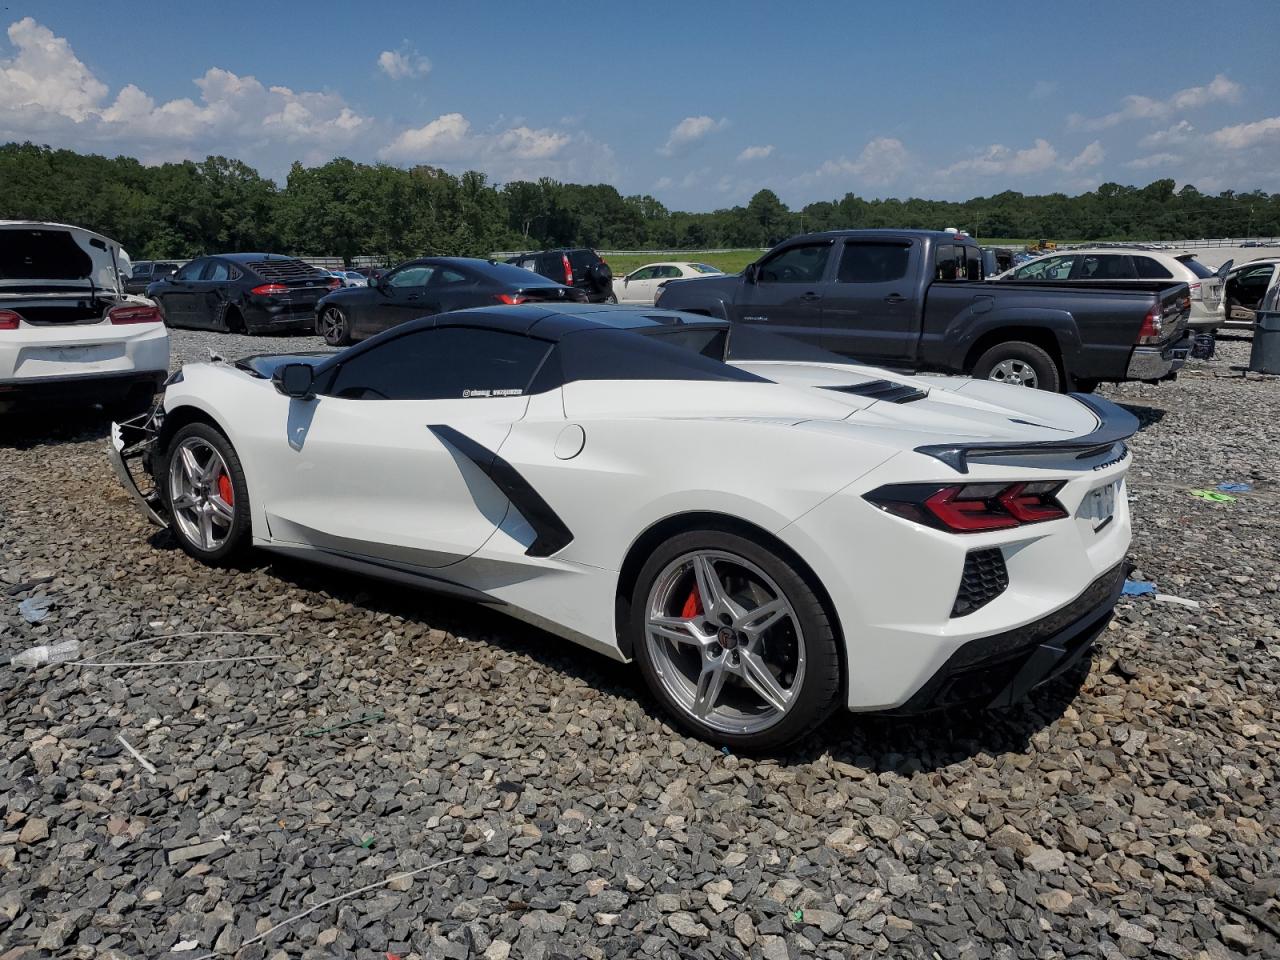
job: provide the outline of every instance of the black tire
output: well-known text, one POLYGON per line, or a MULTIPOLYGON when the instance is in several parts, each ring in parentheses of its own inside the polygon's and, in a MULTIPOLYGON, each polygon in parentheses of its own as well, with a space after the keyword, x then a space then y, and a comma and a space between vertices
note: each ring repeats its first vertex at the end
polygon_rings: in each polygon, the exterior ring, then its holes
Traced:
POLYGON ((613 275, 610 267, 605 262, 600 262, 591 266, 587 271, 587 281, 596 294, 610 292, 613 275))
POLYGON ((1059 392, 1061 388, 1061 377, 1056 363, 1050 354, 1042 348, 1030 342, 1011 340, 996 345, 988 349, 979 357, 970 374, 975 378, 1008 382, 992 374, 1003 363, 1024 364, 1034 372, 1036 388, 1050 392, 1059 392))
POLYGON ((222 309, 222 319, 219 325, 223 328, 224 332, 238 334, 248 334, 243 316, 238 307, 229 303, 224 303, 222 309))
POLYGON ((206 422, 194 422, 178 429, 170 440, 165 450, 156 475, 157 488, 170 513, 170 528, 182 549, 192 557, 210 566, 228 566, 250 546, 251 518, 249 495, 243 467, 232 444, 218 429, 206 422), (170 480, 171 463, 180 446, 189 438, 197 438, 218 452, 227 468, 226 472, 233 490, 233 517, 224 541, 215 549, 209 550, 192 540, 173 516, 170 480))
POLYGON ((680 727, 703 740, 742 751, 768 751, 787 745, 818 727, 835 709, 841 687, 841 660, 831 618, 820 598, 790 562, 759 543, 738 534, 715 530, 701 530, 682 533, 662 543, 643 565, 633 589, 628 627, 636 662, 653 695, 680 727), (744 558, 771 577, 794 610, 803 636, 805 667, 800 686, 788 711, 768 728, 747 734, 734 734, 708 726, 676 702, 660 678, 646 640, 647 606, 651 589, 663 570, 682 556, 701 550, 712 550, 744 558))
POLYGON ((611 293, 605 300, 606 303, 611 304, 617 304, 618 302, 617 296, 611 293))
POLYGON ((352 343, 349 319, 344 312, 336 306, 328 305, 316 318, 315 331, 329 346, 346 346, 352 343), (328 318, 328 323, 324 322, 324 318, 328 318))

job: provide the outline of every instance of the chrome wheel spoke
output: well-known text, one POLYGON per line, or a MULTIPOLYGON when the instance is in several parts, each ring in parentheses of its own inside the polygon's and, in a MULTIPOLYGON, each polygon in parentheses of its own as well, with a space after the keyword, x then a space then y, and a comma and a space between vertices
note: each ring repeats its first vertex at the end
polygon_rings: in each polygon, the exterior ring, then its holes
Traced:
POLYGON ((207 507, 199 511, 198 516, 201 545, 206 549, 214 549, 215 545, 213 525, 213 517, 212 512, 207 507))
POLYGON ((740 674, 748 686, 769 705, 780 712, 786 712, 791 698, 791 692, 780 685, 763 660, 755 653, 743 649, 740 656, 741 669, 740 674))
POLYGON ((216 519, 220 520, 226 525, 230 525, 234 517, 234 508, 221 499, 221 497, 215 495, 210 498, 208 502, 212 516, 216 519))
POLYGON ((693 707, 694 713, 701 718, 707 717, 714 709, 723 689, 726 673, 721 663, 717 661, 707 663, 699 676, 693 707))
POLYGON ((690 645, 700 648, 706 647, 708 639, 698 631, 695 621, 682 618, 654 616, 649 619, 649 628, 651 632, 676 643, 690 645))
POLYGON ((193 484, 199 482, 203 472, 193 450, 189 447, 184 445, 180 450, 181 466, 188 482, 193 484))
POLYGON ((192 493, 185 492, 175 496, 172 500, 172 507, 176 510, 192 509, 198 506, 198 502, 192 493))
POLYGON ((704 612, 713 616, 726 614, 735 619, 743 613, 741 606, 731 599, 725 590, 717 572, 713 560, 705 554, 696 554, 693 559, 692 563, 698 589, 704 612))
POLYGON ((755 639, 790 615, 790 607, 784 600, 776 599, 764 603, 746 612, 735 625, 740 630, 747 634, 749 638, 755 639))

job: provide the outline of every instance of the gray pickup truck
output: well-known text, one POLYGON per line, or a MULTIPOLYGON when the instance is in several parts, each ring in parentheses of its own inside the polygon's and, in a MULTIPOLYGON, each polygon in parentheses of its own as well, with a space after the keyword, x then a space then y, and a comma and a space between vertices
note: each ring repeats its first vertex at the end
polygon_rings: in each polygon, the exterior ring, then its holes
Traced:
POLYGON ((845 230, 798 236, 782 243, 737 275, 670 281, 661 289, 656 306, 719 317, 735 324, 755 325, 870 363, 889 367, 955 373, 1052 390, 1090 390, 1100 381, 1172 379, 1191 349, 1187 325, 1191 297, 1186 284, 1174 281, 1100 283, 1087 287, 1049 282, 991 283, 984 279, 981 248, 970 238, 944 232, 913 230, 845 230))

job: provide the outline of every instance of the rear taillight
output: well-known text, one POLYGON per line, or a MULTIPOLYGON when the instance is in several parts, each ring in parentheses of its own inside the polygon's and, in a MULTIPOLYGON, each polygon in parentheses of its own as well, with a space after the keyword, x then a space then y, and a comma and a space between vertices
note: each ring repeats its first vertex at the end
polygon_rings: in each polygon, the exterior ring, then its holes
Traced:
POLYGON ((522 293, 512 294, 503 293, 496 295, 494 299, 500 303, 510 305, 517 305, 527 302, 530 298, 522 293))
POLYGON ((8 310, 0 310, 0 330, 11 330, 18 329, 21 322, 21 316, 15 312, 8 310))
POLYGON ((593 251, 599 260, 601 264, 607 264, 607 260, 598 254, 597 252, 593 251))
POLYGON ((1199 282, 1194 282, 1189 285, 1191 299, 1202 299, 1202 284, 1199 282))
POLYGON ((342 281, 338 278, 331 278, 327 286, 331 289, 340 289, 343 285, 342 281))
POLYGON ((573 273, 570 261, 567 255, 562 255, 562 261, 565 277, 565 285, 569 286, 573 286, 573 273))
POLYGON ((115 325, 143 323, 158 323, 163 321, 162 313, 155 305, 122 305, 111 308, 106 315, 108 321, 115 325))
POLYGON ((1151 309, 1143 319, 1136 342, 1138 344, 1150 344, 1159 342, 1163 331, 1163 322, 1159 306, 1151 309))
POLYGON ((264 296, 271 296, 284 294, 289 291, 289 287, 285 284, 273 283, 268 283, 252 288, 251 293, 255 295, 264 296))
POLYGON ((865 495, 866 499, 884 511, 914 522, 955 533, 972 533, 1006 529, 1068 517, 1068 513, 1055 497, 1064 484, 1063 480, 1024 483, 987 483, 951 485, 905 484, 884 486, 865 495))

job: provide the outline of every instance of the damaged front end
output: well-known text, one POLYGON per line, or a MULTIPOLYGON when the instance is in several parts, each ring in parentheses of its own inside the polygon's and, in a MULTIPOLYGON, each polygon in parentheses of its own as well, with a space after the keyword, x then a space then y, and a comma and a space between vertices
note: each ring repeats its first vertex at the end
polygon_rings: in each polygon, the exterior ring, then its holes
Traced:
POLYGON ((155 482, 154 458, 158 455, 157 445, 164 417, 163 400, 158 399, 149 411, 131 419, 111 425, 111 435, 108 447, 108 455, 116 475, 149 521, 163 528, 168 528, 167 512, 155 482), (131 464, 138 464, 145 479, 145 488, 139 484, 131 464))

